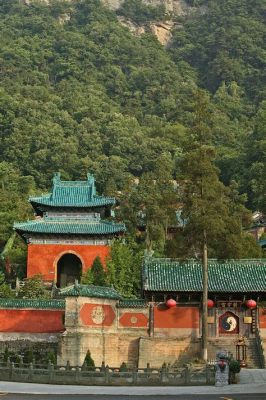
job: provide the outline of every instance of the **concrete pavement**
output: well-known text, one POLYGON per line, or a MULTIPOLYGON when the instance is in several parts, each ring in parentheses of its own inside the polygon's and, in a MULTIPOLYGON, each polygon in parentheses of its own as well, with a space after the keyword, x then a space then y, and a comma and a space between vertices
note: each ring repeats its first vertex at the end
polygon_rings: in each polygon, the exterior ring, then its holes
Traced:
POLYGON ((171 386, 150 387, 128 386, 85 386, 63 385, 54 385, 27 383, 7 382, 0 382, 0 392, 36 394, 72 394, 111 395, 137 395, 141 396, 150 395, 171 395, 194 394, 236 394, 259 393, 266 393, 266 370, 256 369, 242 369, 239 375, 240 384, 231 385, 222 387, 208 386, 175 387, 171 386))
POLYGON ((240 373, 239 376, 241 385, 242 384, 266 384, 266 369, 247 369, 243 368, 240 373))
POLYGON ((72 394, 79 395, 83 394, 92 395, 137 395, 141 396, 162 395, 174 395, 197 394, 236 394, 259 393, 266 393, 266 383, 239 384, 222 387, 209 386, 177 387, 110 387, 88 386, 58 385, 50 385, 26 383, 6 382, 0 382, 0 392, 14 393, 41 394, 47 394, 60 395, 72 394))

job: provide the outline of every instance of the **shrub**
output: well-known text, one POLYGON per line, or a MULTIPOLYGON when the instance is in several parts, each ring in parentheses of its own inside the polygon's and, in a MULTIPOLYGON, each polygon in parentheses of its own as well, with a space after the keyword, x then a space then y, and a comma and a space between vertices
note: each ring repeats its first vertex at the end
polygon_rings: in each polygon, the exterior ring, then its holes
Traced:
POLYGON ((88 350, 84 360, 83 366, 84 364, 86 367, 95 368, 95 364, 94 361, 91 356, 90 351, 88 350))
POLYGON ((241 369, 240 364, 241 363, 237 360, 233 359, 229 362, 229 371, 234 374, 239 373, 241 369))

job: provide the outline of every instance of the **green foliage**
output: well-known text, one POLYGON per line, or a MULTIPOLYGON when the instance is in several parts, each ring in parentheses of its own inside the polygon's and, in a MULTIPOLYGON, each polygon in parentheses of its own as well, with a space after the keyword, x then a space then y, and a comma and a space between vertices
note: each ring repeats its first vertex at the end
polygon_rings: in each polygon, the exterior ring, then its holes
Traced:
MULTIPOLYGON (((92 281, 91 283, 98 286, 106 286, 106 274, 103 267, 102 263, 99 256, 97 256, 94 261, 91 268, 91 273, 92 281)), ((87 273, 87 277, 89 276, 87 273)))
POLYGON ((50 298, 50 292, 46 289, 41 275, 35 275, 34 277, 28 278, 24 280, 24 284, 20 289, 18 292, 18 297, 21 298, 31 299, 46 298, 50 298))
POLYGON ((94 368, 95 366, 94 360, 92 359, 90 351, 88 350, 85 357, 83 365, 85 365, 85 366, 90 368, 94 368))
POLYGON ((240 362, 238 360, 232 359, 231 359, 229 363, 229 371, 235 374, 240 372, 241 368, 240 366, 240 362))
POLYGON ((5 281, 5 275, 1 270, 0 273, 0 287, 5 281))
POLYGON ((256 243, 251 236, 242 234, 242 228, 245 218, 248 219, 248 213, 243 204, 243 199, 238 194, 236 185, 234 184, 230 187, 225 187, 219 179, 219 171, 215 165, 215 148, 211 145, 212 137, 212 133, 210 128, 211 120, 210 106, 208 98, 203 92, 198 92, 195 97, 195 101, 194 124, 191 130, 190 138, 193 138, 193 144, 189 142, 187 151, 185 152, 180 164, 180 169, 183 179, 181 192, 182 210, 183 219, 187 221, 184 228, 184 232, 187 242, 187 250, 189 256, 193 256, 202 255, 202 250, 203 242, 207 240, 209 248, 210 255, 216 257, 225 259, 230 258, 244 258, 247 253, 260 257, 261 252, 256 243))
POLYGON ((33 362, 34 358, 34 353, 32 348, 30 346, 30 348, 26 350, 25 355, 24 353, 23 361, 25 364, 29 364, 29 363, 33 362))
POLYGON ((10 355, 8 347, 5 347, 4 356, 3 357, 3 361, 6 362, 8 361, 10 355))
POLYGON ((124 362, 123 361, 119 368, 119 371, 122 372, 127 372, 128 370, 127 364, 124 362))
POLYGON ((206 8, 204 13, 197 12, 185 21, 183 29, 178 29, 175 34, 174 41, 174 56, 176 60, 184 60, 197 69, 202 83, 214 93, 223 81, 227 83, 235 81, 242 87, 250 98, 258 100, 265 97, 265 86, 263 82, 265 41, 264 40, 265 31, 264 16, 264 2, 255 0, 244 0, 240 2, 236 0, 226 0, 222 2, 217 0, 208 0, 204 1, 206 8))
POLYGON ((88 269, 87 271, 82 274, 81 279, 81 284, 84 284, 89 285, 93 284, 94 280, 94 277, 91 269, 88 269))
POLYGON ((132 246, 132 244, 127 244, 120 240, 116 240, 112 242, 110 258, 107 259, 107 280, 109 285, 114 287, 123 297, 127 298, 134 297, 139 295, 141 278, 141 274, 142 252, 132 246))
MULTIPOLYGON (((157 255, 185 256, 189 252, 195 254, 191 244, 199 239, 199 232, 204 224, 195 210, 193 217, 196 229, 187 228, 171 241, 167 241, 166 231, 176 223, 174 212, 180 205, 176 187, 188 197, 197 186, 198 181, 193 182, 193 173, 199 180, 199 170, 204 168, 206 193, 205 204, 211 231, 209 242, 211 255, 215 257, 254 257, 260 254, 255 242, 241 231, 242 226, 247 227, 249 218, 244 206, 265 212, 265 103, 261 101, 265 96, 264 70, 265 26, 263 19, 263 0, 224 0, 189 0, 192 7, 204 6, 187 17, 179 17, 171 48, 164 49, 151 33, 136 37, 118 22, 116 14, 103 6, 99 0, 81 0, 70 3, 57 1, 43 2, 35 1, 28 7, 20 0, 0 1, 0 57, 1 61, 0 106, 0 219, 0 241, 1 251, 6 247, 12 270, 12 279, 20 273, 25 265, 25 245, 16 239, 9 247, 13 221, 24 220, 32 216, 27 199, 31 194, 49 190, 53 171, 61 171, 63 179, 82 179, 89 170, 95 174, 98 192, 118 197, 120 204, 116 214, 127 223, 130 244, 115 250, 108 280, 126 296, 138 293, 139 263, 140 256, 145 248, 157 255), (209 96, 207 106, 210 117, 201 128, 210 137, 199 147, 195 122, 195 107, 193 94, 199 86, 204 87, 209 96), (132 276, 132 282, 122 283, 128 276, 132 276), (218 220, 214 214, 215 208, 222 217, 218 220), (237 191, 232 186, 231 181, 237 182, 237 191), (122 257, 126 260, 122 269, 122 257)), ((139 0, 127 0, 117 12, 139 24, 166 18, 162 7, 147 6, 139 0)), ((89 284, 93 282, 91 271, 82 277, 82 281, 89 284)), ((195 206, 196 200, 191 196, 189 207, 195 206)))
POLYGON ((164 5, 159 5, 153 6, 144 4, 142 0, 125 0, 122 4, 118 11, 118 14, 123 16, 137 23, 137 24, 141 24, 146 23, 152 21, 156 21, 165 19, 165 15, 166 11, 164 5))
POLYGON ((47 353, 46 359, 47 363, 50 363, 54 365, 56 364, 57 360, 55 352, 51 352, 51 351, 47 353))
POLYGON ((0 298, 15 298, 16 296, 15 291, 10 288, 10 287, 11 286, 6 283, 2 283, 0 286, 0 298))

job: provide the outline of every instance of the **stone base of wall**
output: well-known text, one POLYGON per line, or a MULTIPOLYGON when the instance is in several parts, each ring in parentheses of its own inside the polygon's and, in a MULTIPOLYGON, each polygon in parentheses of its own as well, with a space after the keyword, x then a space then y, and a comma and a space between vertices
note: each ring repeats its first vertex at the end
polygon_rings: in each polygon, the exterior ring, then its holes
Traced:
POLYGON ((129 367, 136 367, 138 364, 139 338, 140 335, 131 334, 97 333, 66 332, 68 333, 62 335, 59 342, 58 364, 65 365, 68 360, 71 365, 82 365, 88 350, 90 351, 91 356, 94 361, 95 365, 100 366, 103 361, 107 365, 118 367, 125 361, 129 367))
POLYGON ((61 336, 59 344, 58 360, 57 361, 59 365, 64 365, 68 362, 72 365, 82 365, 89 349, 91 356, 94 361, 96 366, 100 366, 103 361, 105 365, 119 367, 124 361, 130 367, 146 368, 148 362, 152 368, 160 368, 163 363, 172 364, 176 362, 180 365, 192 360, 191 358, 200 358, 200 340, 188 338, 146 338, 139 335, 127 333, 128 334, 99 333, 69 332, 61 336))
POLYGON ((180 338, 140 338, 139 345, 139 361, 138 368, 145 368, 148 362, 152 368, 160 368, 163 363, 170 364, 178 363, 179 364, 183 364, 191 360, 191 358, 195 358, 195 359, 200 357, 200 339, 180 338))

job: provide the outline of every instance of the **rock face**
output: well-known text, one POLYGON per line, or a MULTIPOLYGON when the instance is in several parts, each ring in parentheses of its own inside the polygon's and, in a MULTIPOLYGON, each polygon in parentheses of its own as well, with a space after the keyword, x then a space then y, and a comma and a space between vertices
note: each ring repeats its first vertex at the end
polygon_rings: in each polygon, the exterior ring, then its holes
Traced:
POLYGON ((151 23, 143 25, 139 25, 130 20, 127 19, 122 16, 118 16, 118 19, 121 24, 122 25, 128 28, 134 35, 139 36, 145 33, 146 32, 150 32, 154 34, 157 38, 160 43, 165 46, 169 45, 170 42, 172 37, 171 30, 174 25, 175 24, 171 21, 154 23, 151 23))
MULTIPOLYGON (((143 0, 143 3, 150 5, 156 6, 157 5, 164 5, 167 12, 176 14, 177 15, 182 15, 187 14, 190 8, 184 0, 143 0)), ((114 10, 116 10, 122 5, 124 0, 102 0, 103 4, 114 10)))
MULTIPOLYGON (((171 19, 166 21, 157 21, 139 25, 130 20, 120 16, 118 16, 118 19, 122 25, 127 27, 134 35, 138 36, 146 32, 150 32, 154 34, 162 45, 166 46, 170 45, 172 37, 171 31, 173 27, 177 27, 171 19)), ((194 9, 187 4, 185 0, 142 0, 144 4, 155 6, 164 5, 167 13, 181 16, 189 14, 194 9)), ((115 11, 119 9, 125 0, 102 0, 103 5, 115 11)))
POLYGON ((171 30, 174 25, 175 24, 171 21, 166 22, 153 24, 150 25, 151 32, 155 35, 160 43, 165 46, 169 45, 171 41, 172 37, 172 35, 171 30))
MULTIPOLYGON (((125 18, 121 16, 118 16, 118 19, 122 25, 127 27, 133 34, 138 36, 146 32, 150 32, 154 34, 162 45, 167 46, 171 43, 172 34, 170 30, 174 27, 178 27, 171 21, 173 20, 152 22, 140 25, 137 24, 132 21, 125 18)), ((167 13, 181 16, 189 14, 194 8, 190 7, 185 0, 142 0, 144 4, 153 6, 164 5, 167 13)), ((102 4, 107 7, 115 11, 119 9, 125 0, 101 0, 102 4)), ((59 17, 59 23, 62 24, 66 23, 70 19, 70 15, 65 14, 59 17)), ((49 4, 49 0, 20 0, 23 4, 28 5, 35 1, 40 1, 44 3, 49 4)), ((70 3, 73 1, 79 1, 77 0, 60 0, 70 3)))

